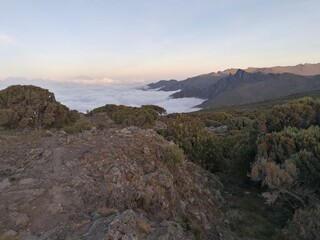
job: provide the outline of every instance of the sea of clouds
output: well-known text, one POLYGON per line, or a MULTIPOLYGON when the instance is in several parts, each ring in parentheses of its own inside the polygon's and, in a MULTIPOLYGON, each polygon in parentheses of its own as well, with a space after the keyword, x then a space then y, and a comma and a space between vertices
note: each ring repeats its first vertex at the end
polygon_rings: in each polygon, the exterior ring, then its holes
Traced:
POLYGON ((141 83, 137 84, 119 83, 115 84, 111 83, 105 83, 101 84, 97 83, 93 83, 89 84, 81 82, 62 82, 39 79, 30 80, 22 78, 8 78, 4 80, 0 80, 0 89, 3 89, 11 85, 17 84, 26 85, 33 85, 45 88, 54 93, 57 100, 71 109, 75 109, 82 112, 86 112, 95 108, 108 104, 112 104, 132 106, 139 106, 147 104, 151 104, 160 106, 166 109, 167 113, 182 112, 189 112, 199 110, 199 108, 193 108, 201 103, 205 100, 196 98, 189 98, 173 99, 168 97, 175 92, 168 92, 153 90, 144 90, 146 84, 141 83))

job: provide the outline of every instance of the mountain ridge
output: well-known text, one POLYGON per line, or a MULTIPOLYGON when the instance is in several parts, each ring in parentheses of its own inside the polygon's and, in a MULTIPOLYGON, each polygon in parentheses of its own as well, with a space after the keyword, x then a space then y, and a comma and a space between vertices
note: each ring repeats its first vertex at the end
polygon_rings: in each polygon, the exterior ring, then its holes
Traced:
POLYGON ((179 91, 170 96, 174 98, 196 97, 205 100, 199 107, 218 107, 252 103, 258 101, 273 100, 271 99, 282 97, 293 94, 302 93, 302 92, 320 89, 320 83, 319 79, 320 69, 320 63, 315 64, 300 64, 293 66, 279 66, 267 68, 255 68, 251 67, 246 69, 229 69, 215 73, 204 74, 181 81, 174 80, 166 81, 164 80, 147 85, 151 89, 157 89, 160 91, 179 91))

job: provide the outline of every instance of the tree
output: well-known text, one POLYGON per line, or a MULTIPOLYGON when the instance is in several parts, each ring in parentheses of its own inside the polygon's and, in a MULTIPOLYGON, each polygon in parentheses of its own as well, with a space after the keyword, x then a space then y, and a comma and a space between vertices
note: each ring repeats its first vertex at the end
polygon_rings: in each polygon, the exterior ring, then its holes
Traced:
POLYGON ((270 189, 270 193, 264 195, 268 203, 274 203, 282 195, 287 195, 300 203, 304 207, 306 206, 304 198, 296 193, 295 188, 298 184, 298 170, 294 163, 290 160, 286 160, 283 164, 279 165, 272 161, 265 159, 260 159, 253 164, 250 175, 253 181, 257 181, 261 182, 262 186, 266 186, 270 189))

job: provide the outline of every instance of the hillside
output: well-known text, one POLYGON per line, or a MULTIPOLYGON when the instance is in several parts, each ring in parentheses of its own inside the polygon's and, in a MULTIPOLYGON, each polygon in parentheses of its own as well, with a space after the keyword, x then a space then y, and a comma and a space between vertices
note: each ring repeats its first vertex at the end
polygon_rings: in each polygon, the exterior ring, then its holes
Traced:
POLYGON ((254 73, 248 73, 239 69, 235 75, 231 75, 206 89, 198 96, 205 96, 209 100, 204 102, 201 106, 204 107, 216 107, 247 104, 251 103, 276 99, 290 95, 302 93, 320 89, 320 75, 310 77, 308 76, 300 76, 288 73, 278 74, 264 74, 260 72, 254 73))

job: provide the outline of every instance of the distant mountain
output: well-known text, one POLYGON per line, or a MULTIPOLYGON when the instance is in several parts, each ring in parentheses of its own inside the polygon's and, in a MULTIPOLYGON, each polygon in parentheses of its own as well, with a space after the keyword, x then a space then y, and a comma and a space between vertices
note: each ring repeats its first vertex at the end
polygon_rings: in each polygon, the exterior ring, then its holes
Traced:
POLYGON ((170 96, 174 98, 195 97, 206 100, 200 107, 217 107, 250 103, 261 101, 269 100, 293 94, 316 90, 320 90, 320 63, 316 64, 300 64, 295 66, 262 68, 249 68, 245 70, 237 69, 229 69, 215 73, 204 74, 181 81, 174 80, 166 81, 163 80, 156 83, 149 84, 148 87, 152 89, 157 89, 161 91, 179 91, 170 96))
POLYGON ((205 88, 225 77, 229 75, 222 72, 218 72, 220 73, 212 73, 200 75, 195 77, 187 78, 188 79, 182 81, 174 80, 162 80, 158 82, 149 84, 148 87, 151 89, 158 89, 162 91, 174 91, 184 89, 191 89, 198 88, 200 89, 205 88))
POLYGON ((202 107, 218 107, 235 105, 239 105, 275 99, 290 95, 316 90, 320 90, 320 75, 312 76, 301 76, 288 73, 278 74, 265 74, 260 72, 252 73, 248 73, 242 70, 239 70, 235 75, 231 75, 203 90, 198 96, 202 98, 206 97, 208 100, 201 104, 202 107))
MULTIPOLYGON (((311 76, 320 74, 320 63, 315 64, 311 64, 305 63, 307 64, 300 64, 293 66, 284 66, 266 67, 260 68, 250 67, 246 69, 242 69, 245 71, 249 73, 261 72, 264 73, 275 73, 273 74, 280 73, 290 73, 303 76, 311 76)), ((234 74, 237 72, 238 68, 232 68, 226 70, 222 72, 218 72, 219 75, 221 73, 226 74, 234 74)))

